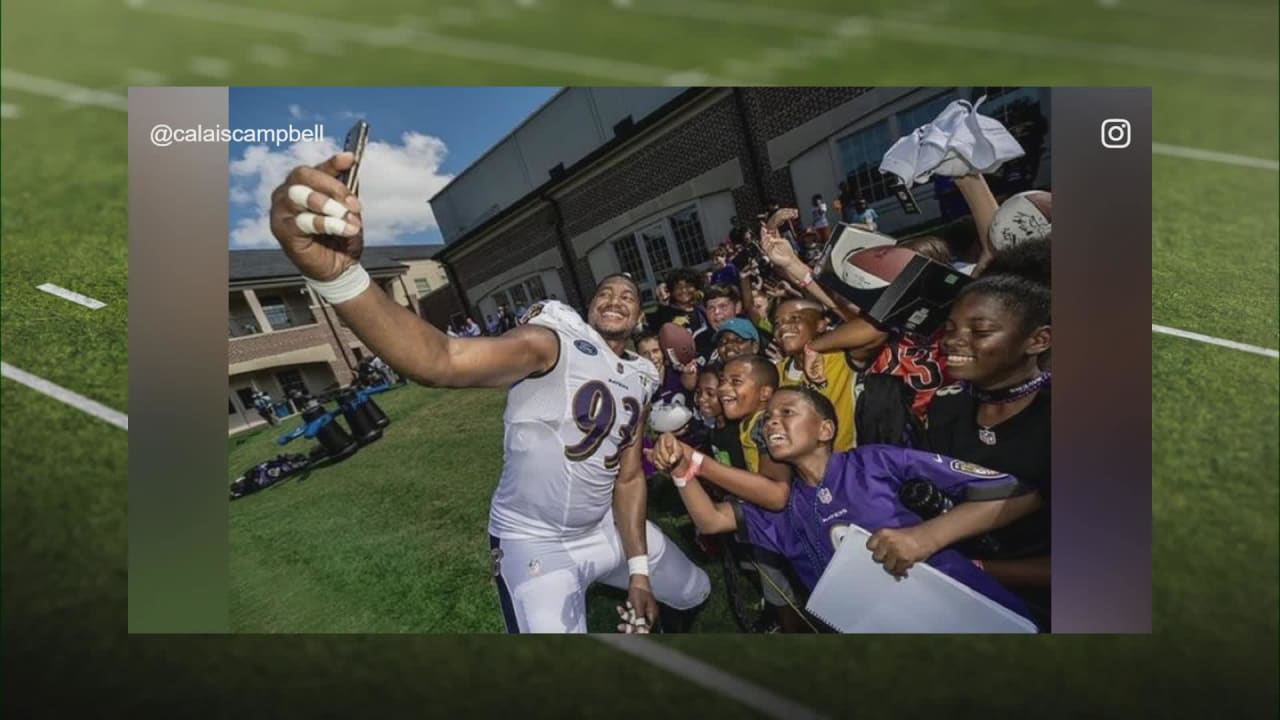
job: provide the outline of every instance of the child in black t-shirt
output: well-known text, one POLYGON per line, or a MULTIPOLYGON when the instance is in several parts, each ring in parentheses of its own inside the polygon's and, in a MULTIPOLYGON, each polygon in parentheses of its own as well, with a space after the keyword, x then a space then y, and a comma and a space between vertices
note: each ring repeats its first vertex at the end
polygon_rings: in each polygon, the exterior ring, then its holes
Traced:
POLYGON ((926 442, 929 450, 1013 475, 1039 491, 1045 503, 1040 510, 992 534, 999 550, 983 560, 987 571, 1022 596, 1036 611, 1038 623, 1047 626, 1049 616, 1051 467, 1050 398, 1050 374, 1039 367, 1040 356, 1049 351, 1052 340, 1049 287, 1029 277, 1011 274, 986 275, 965 287, 953 305, 941 343, 950 375, 961 382, 938 389, 929 409, 926 442))

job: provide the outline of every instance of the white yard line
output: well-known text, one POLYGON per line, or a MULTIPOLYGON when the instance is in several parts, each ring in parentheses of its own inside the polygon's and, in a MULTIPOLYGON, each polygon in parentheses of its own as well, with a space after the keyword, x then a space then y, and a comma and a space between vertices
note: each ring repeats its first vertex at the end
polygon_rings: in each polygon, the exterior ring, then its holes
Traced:
POLYGON ((141 68, 129 68, 125 74, 125 81, 128 86, 161 86, 167 84, 167 77, 161 73, 141 68))
POLYGON ((119 111, 127 111, 127 97, 113 93, 87 88, 6 68, 0 70, 0 87, 58 99, 73 104, 99 107, 119 111))
POLYGON ((252 63, 273 67, 284 67, 290 64, 289 52, 279 47, 262 45, 255 45, 251 50, 249 58, 252 63))
POLYGON ((221 58, 197 56, 190 59, 187 69, 196 74, 217 79, 224 79, 230 75, 232 68, 231 62, 221 58))
POLYGON ((617 650, 626 653, 665 670, 682 679, 716 692, 764 715, 779 720, 815 720, 826 717, 815 711, 763 688, 648 638, 619 634, 598 634, 590 636, 617 650))
POLYGON ((106 306, 107 304, 87 296, 61 287, 51 283, 46 283, 38 286, 37 289, 94 310, 99 309, 106 306))
POLYGON ((128 431, 128 419, 126 415, 48 381, 26 372, 6 363, 0 362, 0 376, 10 379, 65 404, 109 423, 123 430, 128 431))
POLYGON ((756 6, 718 0, 634 0, 620 11, 751 25, 776 29, 788 28, 819 34, 851 21, 863 23, 871 33, 914 44, 952 47, 996 53, 1010 53, 1037 57, 1269 80, 1277 78, 1278 70, 1274 62, 1204 53, 1167 50, 1047 37, 1032 34, 959 28, 951 25, 854 15, 836 15, 784 7, 756 6))
MULTIPOLYGON (((582 77, 645 85, 659 85, 683 70, 576 54, 561 51, 461 38, 418 30, 376 26, 197 0, 179 2, 145 3, 132 9, 138 12, 148 12, 199 21, 302 36, 340 38, 337 42, 351 42, 380 47, 394 47, 409 51, 476 62, 530 68, 582 77)), ((729 79, 705 77, 707 84, 723 85, 734 84, 729 79)))
POLYGON ((0 103, 0 118, 7 119, 15 119, 21 117, 21 109, 19 105, 8 103, 0 103))
POLYGON ((1280 170, 1280 162, 1273 160, 1200 149, 1177 146, 1152 142, 1152 155, 1159 155, 1221 163, 1225 164, 1269 170, 1275 172, 1280 170))
POLYGON ((1155 332, 1223 347, 1272 358, 1280 358, 1280 351, 1192 332, 1155 324, 1152 324, 1152 331, 1155 332))

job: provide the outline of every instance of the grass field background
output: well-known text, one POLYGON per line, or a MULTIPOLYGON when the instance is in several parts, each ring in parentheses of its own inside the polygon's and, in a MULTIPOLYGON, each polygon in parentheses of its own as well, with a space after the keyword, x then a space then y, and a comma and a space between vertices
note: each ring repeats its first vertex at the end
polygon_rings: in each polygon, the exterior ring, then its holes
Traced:
MULTIPOLYGON (((375 398, 393 420, 382 438, 338 465, 320 468, 233 503, 230 526, 231 625, 236 632, 417 632, 438 633, 505 632, 485 538, 490 500, 501 471, 504 392, 497 390, 440 390, 410 385, 375 398)), ((714 585, 711 601, 697 617, 694 632, 737 632, 724 595, 718 559, 704 557, 693 545, 693 529, 669 483, 651 495, 650 518, 693 559, 705 565, 714 585)), ((231 438, 229 481, 251 466, 281 452, 304 452, 314 441, 298 440, 282 448, 275 441, 299 420, 273 428, 262 428, 231 438)), ((588 594, 588 628, 593 632, 613 632, 618 620, 614 609, 626 594, 599 586, 588 594)))
MULTIPOLYGON (((1273 2, 917 2, 805 0, 790 3, 633 0, 625 11, 608 2, 369 2, 355 7, 335 0, 211 3, 200 0, 42 3, 20 0, 0 8, 0 130, 0 352, 4 361, 127 413, 127 162, 124 99, 128 85, 652 84, 726 80, 782 84, 1151 85, 1156 142, 1276 161, 1277 155, 1277 5, 1273 2), (95 312, 34 290, 49 281, 107 302, 95 312)), ((1166 336, 1152 337, 1155 632, 1150 637, 1019 639, 863 638, 837 646, 822 638, 680 637, 660 642, 830 714, 918 714, 946 705, 949 717, 990 717, 1032 704, 1077 717, 1152 715, 1155 705, 1189 715, 1275 716, 1277 704, 1277 361, 1166 336)), ((74 683, 96 687, 100 704, 130 709, 177 701, 223 713, 358 712, 374 701, 406 714, 499 712, 519 703, 528 714, 633 716, 725 708, 729 701, 596 643, 564 637, 513 644, 505 638, 140 638, 125 634, 127 443, 125 434, 7 380, 0 387, 0 537, 6 704, 14 701, 15 664, 29 673, 47 711, 74 683), (618 704, 621 687, 646 696, 646 704, 618 704)), ((403 598, 375 596, 363 583, 319 585, 340 561, 365 561, 375 540, 405 549, 381 566, 367 562, 362 580, 410 566, 420 532, 446 542, 432 504, 475 496, 462 510, 480 548, 492 472, 473 485, 431 471, 430 485, 387 481, 385 497, 315 475, 233 505, 234 609, 247 629, 339 623, 425 624, 396 606, 433 591, 429 578, 408 578, 403 598), (272 562, 303 562, 302 538, 279 525, 331 504, 346 511, 326 519, 352 536, 359 518, 368 537, 342 544, 305 574, 275 574, 270 588, 250 590, 250 577, 272 577, 272 562), (279 546, 254 558, 237 549, 273 537, 279 546), (375 527, 374 512, 419 524, 375 527)), ((1153 159, 1152 322, 1270 348, 1280 347, 1277 306, 1277 171, 1159 156, 1153 159)), ((408 410, 381 441, 349 462, 371 470, 407 451, 397 433, 415 423, 408 410)), ((459 552, 437 566, 444 573, 479 572, 475 602, 493 602, 487 568, 459 552)), ((447 395, 407 389, 387 405, 422 398, 425 407, 448 407, 447 395)), ((467 397, 495 415, 501 398, 476 392, 467 397)), ((496 628, 497 617, 477 603, 473 618, 496 628)), ((460 462, 441 456, 429 468, 460 462)))

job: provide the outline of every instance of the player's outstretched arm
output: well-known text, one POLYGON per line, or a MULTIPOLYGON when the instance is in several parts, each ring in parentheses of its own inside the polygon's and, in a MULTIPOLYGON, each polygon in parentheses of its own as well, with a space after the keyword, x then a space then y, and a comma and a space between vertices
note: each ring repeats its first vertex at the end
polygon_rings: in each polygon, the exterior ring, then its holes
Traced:
POLYGON ((363 249, 361 203, 337 177, 354 163, 354 155, 343 152, 314 167, 296 167, 272 195, 269 226, 282 249, 317 293, 333 304, 341 318, 370 349, 400 373, 422 384, 446 386, 504 386, 555 364, 560 346, 554 333, 544 328, 523 328, 498 338, 450 338, 405 308, 400 306, 374 285, 358 262, 363 249))
POLYGON ((557 362, 560 341, 550 328, 524 324, 498 337, 449 337, 393 300, 374 285, 365 292, 349 301, 334 306, 343 320, 362 341, 400 373, 423 385, 447 387, 506 387, 534 373, 547 370, 557 362))

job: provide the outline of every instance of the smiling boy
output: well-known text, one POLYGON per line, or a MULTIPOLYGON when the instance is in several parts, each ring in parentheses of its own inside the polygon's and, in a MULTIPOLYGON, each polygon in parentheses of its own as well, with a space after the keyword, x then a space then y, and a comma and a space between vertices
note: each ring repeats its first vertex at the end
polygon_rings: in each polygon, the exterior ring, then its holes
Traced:
POLYGON ((826 396, 836 409, 839 422, 833 448, 838 452, 849 450, 855 445, 855 430, 854 415, 856 374, 845 353, 837 351, 818 353, 806 348, 827 329, 827 320, 823 317, 821 305, 810 299, 788 299, 778 306, 774 318, 776 336, 785 356, 777 365, 780 387, 808 386, 826 396))

